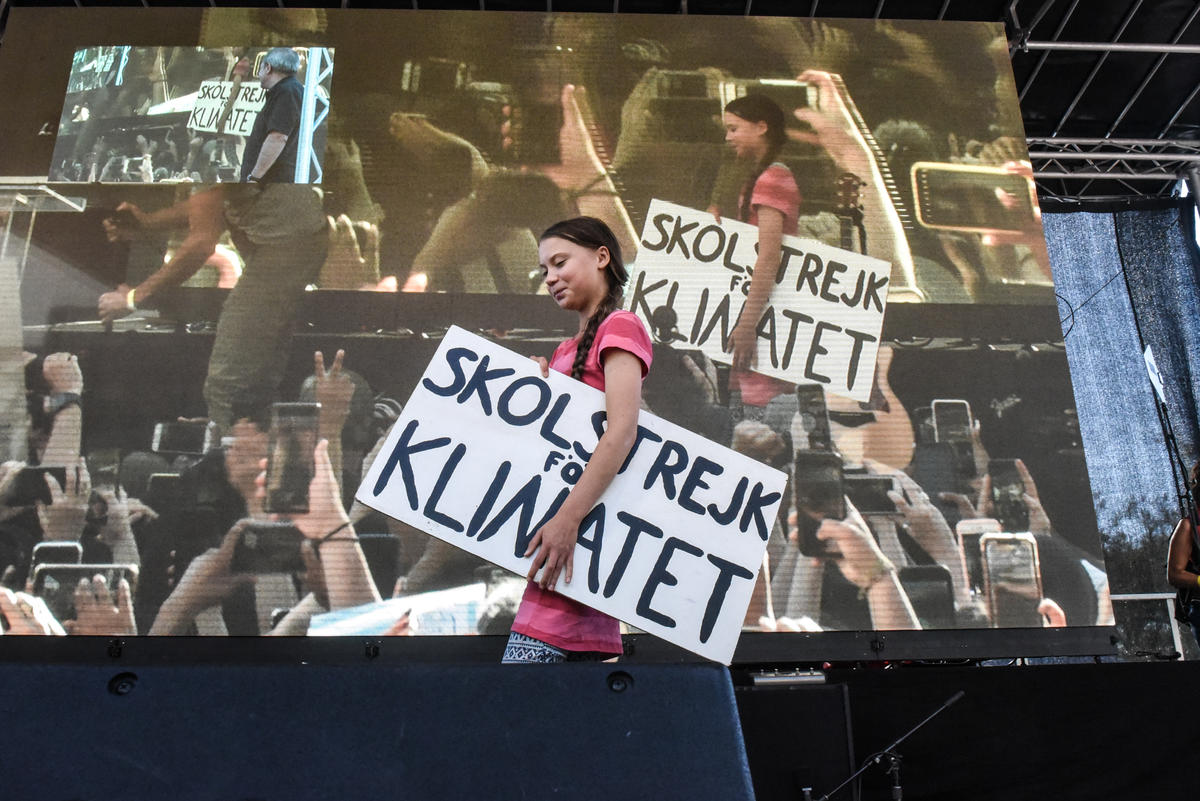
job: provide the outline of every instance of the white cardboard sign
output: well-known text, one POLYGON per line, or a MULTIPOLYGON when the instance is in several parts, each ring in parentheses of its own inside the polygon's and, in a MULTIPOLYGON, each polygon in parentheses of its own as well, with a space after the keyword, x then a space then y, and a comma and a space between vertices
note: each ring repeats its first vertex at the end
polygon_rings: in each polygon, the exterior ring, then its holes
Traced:
MULTIPOLYGON (((829 391, 861 401, 869 400, 892 268, 888 262, 794 236, 784 236, 780 265, 767 307, 758 323, 757 372, 793 383, 820 383, 829 391)), ((678 347, 697 348, 714 361, 730 363, 731 335, 745 303, 756 258, 757 227, 726 219, 717 222, 712 214, 655 199, 650 204, 627 297, 628 308, 650 325, 655 310, 669 308, 675 312, 678 347)))
POLYGON ((233 81, 208 80, 201 83, 187 126, 190 130, 245 136, 250 135, 258 114, 265 104, 266 92, 258 82, 242 82, 224 131, 217 131, 217 125, 233 87, 233 81))
MULTIPOLYGON (((545 380, 533 361, 455 326, 449 330, 356 493, 358 501, 523 576, 533 560, 521 557, 531 538, 564 500, 596 445, 604 424, 604 393, 553 371, 545 380)), ((580 526, 571 585, 559 580, 558 592, 700 655, 727 665, 731 660, 784 489, 785 474, 643 411, 639 416, 637 441, 623 468, 580 526)))

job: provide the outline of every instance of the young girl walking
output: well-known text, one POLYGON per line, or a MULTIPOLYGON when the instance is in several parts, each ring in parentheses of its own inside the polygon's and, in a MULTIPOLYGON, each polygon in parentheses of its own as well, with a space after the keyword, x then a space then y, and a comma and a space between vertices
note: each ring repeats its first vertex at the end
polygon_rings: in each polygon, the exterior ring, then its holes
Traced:
POLYGON ((526 587, 502 661, 506 663, 535 663, 600 660, 622 653, 618 620, 554 592, 560 578, 570 584, 573 571, 572 558, 580 523, 612 481, 634 444, 642 385, 652 360, 652 344, 643 323, 633 314, 619 309, 628 275, 615 234, 602 221, 589 217, 580 217, 553 224, 539 239, 539 263, 548 291, 560 307, 579 314, 579 334, 559 344, 549 361, 538 358, 545 376, 551 368, 604 391, 608 425, 579 479, 556 514, 536 532, 525 555, 533 557, 526 587))
POLYGON ((755 171, 743 188, 739 200, 738 218, 758 227, 758 251, 748 297, 738 322, 731 335, 733 379, 749 418, 757 420, 769 400, 776 395, 791 391, 792 385, 749 370, 754 366, 758 323, 769 300, 782 254, 782 235, 796 234, 801 200, 798 188, 790 169, 776 158, 787 140, 784 113, 774 101, 762 95, 749 94, 733 100, 725 106, 723 118, 727 142, 733 149, 738 159, 753 164, 755 171))

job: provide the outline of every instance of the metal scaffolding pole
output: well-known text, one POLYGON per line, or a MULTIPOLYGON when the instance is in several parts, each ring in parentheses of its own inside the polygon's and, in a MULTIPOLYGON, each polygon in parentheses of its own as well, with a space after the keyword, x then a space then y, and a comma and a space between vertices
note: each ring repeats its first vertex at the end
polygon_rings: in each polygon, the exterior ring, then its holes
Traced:
POLYGON ((1107 53, 1122 52, 1200 55, 1200 45, 1143 43, 1095 42, 1075 42, 1031 41, 1023 44, 1021 48, 1026 50, 1065 51, 1082 51, 1107 53))
POLYGON ((1030 159, 1112 161, 1121 162, 1134 161, 1175 162, 1200 162, 1200 153, 1181 154, 1171 153, 1089 152, 1058 151, 1029 151, 1030 159))
POLYGON ((1042 171, 1034 170, 1034 177, 1038 179, 1089 179, 1133 181, 1141 180, 1172 181, 1178 180, 1179 176, 1173 173, 1139 173, 1117 172, 1066 172, 1042 171))
POLYGON ((304 93, 299 132, 295 178, 295 183, 320 183, 323 176, 320 154, 314 153, 313 142, 314 133, 325 120, 329 111, 329 100, 319 90, 322 82, 332 74, 333 64, 327 48, 313 47, 308 49, 308 59, 305 77, 304 93))
MULTIPOLYGON (((1107 130, 1106 135, 1111 135, 1122 121, 1137 100, 1163 65, 1169 54, 1162 53, 1131 96, 1120 113, 1107 130)), ((1175 46, 1200 12, 1200 3, 1193 7, 1191 12, 1177 30, 1170 43, 1175 46)))
POLYGON ((1170 147, 1200 150, 1200 140, 1165 139, 1127 138, 1091 138, 1069 137, 1027 137, 1026 141, 1028 145, 1106 146, 1134 148, 1141 147, 1170 147))
MULTIPOLYGON (((1094 81, 1100 70, 1106 62, 1110 51, 1102 51, 1085 80, 1053 129, 1053 134, 1057 135, 1066 121, 1074 111, 1077 105, 1094 81)), ((1136 16, 1144 0, 1135 0, 1112 38, 1112 43, 1116 43, 1136 16)))

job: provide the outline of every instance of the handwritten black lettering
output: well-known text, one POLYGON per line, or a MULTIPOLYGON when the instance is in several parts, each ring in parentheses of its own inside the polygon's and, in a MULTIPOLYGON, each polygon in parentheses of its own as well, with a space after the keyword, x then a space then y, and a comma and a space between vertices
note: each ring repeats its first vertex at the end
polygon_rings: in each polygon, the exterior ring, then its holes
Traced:
POLYGON ((605 505, 601 503, 592 508, 579 524, 577 539, 577 545, 590 553, 588 572, 588 591, 594 594, 599 592, 599 578, 600 556, 603 543, 605 516, 605 505), (584 536, 589 530, 594 531, 590 537, 584 536))
POLYGON ((484 355, 474 373, 457 397, 457 401, 460 405, 465 403, 474 395, 478 395, 480 405, 485 414, 490 416, 492 412, 492 404, 488 389, 488 382, 511 375, 517 372, 512 368, 499 368, 489 371, 490 355, 484 355))
POLYGON ((780 492, 768 492, 764 494, 764 486, 762 482, 757 482, 753 488, 747 501, 739 522, 739 530, 743 533, 747 532, 752 521, 755 525, 757 533, 761 540, 767 541, 770 533, 764 513, 764 509, 780 500, 782 496, 780 492))
POLYGON ((706 606, 700 629, 699 639, 701 643, 706 643, 710 637, 720 614, 726 595, 734 577, 752 581, 755 577, 755 573, 735 563, 730 562, 714 555, 708 553, 707 558, 713 565, 717 567, 719 572, 706 606))
MULTIPOLYGON (((550 403, 551 391, 547 383, 539 377, 527 376, 516 379, 512 382, 502 391, 497 400, 497 413, 501 420, 511 425, 519 427, 527 425, 540 418, 550 403), (524 413, 517 413, 512 410, 513 399, 517 392, 526 387, 534 387, 537 391, 536 399, 530 410, 524 413)), ((501 371, 492 371, 498 374, 501 371)), ((509 369, 509 373, 515 372, 509 369)))
POLYGON ((696 235, 693 242, 693 251, 696 259, 702 263, 709 263, 717 260, 723 254, 726 243, 725 231, 719 226, 714 224, 702 228, 696 235), (716 234, 716 248, 707 252, 702 251, 701 245, 705 237, 711 234, 716 234))
POLYGON ((395 468, 400 467, 407 498, 411 508, 414 512, 418 507, 415 479, 410 458, 413 454, 441 447, 451 442, 450 437, 440 437, 415 444, 411 442, 418 426, 418 420, 411 420, 405 428, 388 458, 373 487, 373 495, 377 497, 389 483, 395 468))
POLYGON ((647 249, 653 251, 662 250, 667 244, 669 237, 664 224, 674 216, 670 214, 659 214, 654 216, 651 222, 661 237, 658 242, 652 243, 646 240, 642 240, 641 244, 647 249))
POLYGON ((479 355, 469 348, 459 347, 448 350, 446 354, 446 362, 450 369, 453 377, 452 382, 446 386, 442 386, 435 383, 428 377, 423 378, 421 383, 427 390, 440 397, 447 397, 457 394, 465 384, 466 378, 462 365, 463 360, 475 362, 479 359, 479 355))
POLYGON ((670 561, 676 550, 695 556, 703 556, 705 552, 681 539, 673 537, 666 541, 641 593, 636 608, 637 613, 644 618, 652 621, 666 628, 673 628, 677 625, 673 618, 651 607, 654 595, 661 585, 674 586, 678 584, 678 578, 668 570, 670 561))
POLYGON ((689 461, 686 448, 681 444, 672 440, 668 440, 663 443, 658 455, 647 473, 644 483, 643 488, 649 490, 657 481, 661 479, 665 496, 673 501, 676 495, 675 477, 685 470, 689 461))
POLYGON ((818 356, 828 354, 828 349, 821 344, 822 335, 826 331, 841 332, 842 328, 832 323, 825 321, 817 321, 815 327, 806 362, 804 376, 810 380, 822 383, 831 383, 831 378, 815 372, 815 362, 818 356))
POLYGON ((710 485, 704 480, 705 474, 720 475, 725 471, 723 466, 702 456, 697 456, 693 462, 692 467, 681 488, 678 501, 679 505, 686 510, 699 515, 705 514, 705 507, 693 499, 694 492, 698 489, 710 489, 710 485))
POLYGON ((617 513, 617 519, 629 528, 618 556, 606 581, 603 594, 604 598, 610 598, 616 591, 628 565, 641 534, 647 534, 658 539, 662 539, 664 535, 662 529, 645 520, 630 513, 622 511, 617 513))
POLYGON ((450 479, 464 455, 467 449, 465 444, 461 443, 455 446, 439 474, 434 486, 427 499, 423 512, 426 517, 435 522, 445 526, 456 532, 461 532, 465 529, 462 523, 437 509, 438 504, 450 479))

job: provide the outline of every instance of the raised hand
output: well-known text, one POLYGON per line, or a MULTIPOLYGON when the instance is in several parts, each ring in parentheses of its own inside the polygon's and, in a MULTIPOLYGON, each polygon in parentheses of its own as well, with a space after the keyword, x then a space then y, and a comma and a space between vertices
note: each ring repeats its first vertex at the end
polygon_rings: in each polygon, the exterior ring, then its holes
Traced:
POLYGON ((888 496, 905 519, 911 534, 918 544, 935 560, 948 569, 952 577, 957 601, 964 604, 969 598, 969 588, 964 558, 958 543, 944 517, 925 492, 911 477, 901 471, 891 469, 880 463, 868 462, 868 466, 877 472, 892 476, 900 491, 889 491, 888 496))
POLYGON ((22 592, 15 592, 5 587, 0 587, 0 614, 5 624, 1 627, 4 634, 15 635, 61 636, 66 633, 61 624, 54 617, 42 599, 22 592))
POLYGON ((139 518, 156 519, 157 515, 152 509, 139 501, 129 499, 123 489, 115 490, 103 488, 96 490, 96 494, 105 502, 107 509, 104 524, 97 538, 111 549, 114 563, 140 565, 140 556, 132 528, 135 512, 139 518))
POLYGON ((77 541, 82 534, 91 494, 91 484, 85 461, 81 457, 75 466, 68 466, 66 472, 66 488, 60 486, 56 478, 49 474, 43 476, 53 501, 49 506, 39 502, 37 506, 37 513, 44 537, 47 541, 77 541))
POLYGON ((1040 501, 1040 497, 1035 483, 1024 462, 1020 459, 1015 459, 1015 465, 1016 469, 1021 478, 1026 490, 1022 497, 1029 514, 1029 529, 1030 533, 1048 535, 1052 532, 1051 522, 1040 501))
MULTIPOLYGON (((314 474, 309 486, 309 509, 307 513, 289 516, 290 520, 318 549, 330 609, 335 610, 380 600, 379 594, 371 575, 349 517, 341 501, 340 492, 329 454, 329 440, 321 439, 314 451, 314 474)), ((257 478, 259 494, 265 495, 265 471, 257 478)))
POLYGON ((249 517, 262 517, 262 503, 256 491, 256 481, 262 461, 267 458, 268 448, 268 435, 251 422, 243 419, 234 424, 232 431, 232 442, 225 450, 224 457, 227 475, 230 483, 245 500, 249 517))
POLYGON ((42 372, 52 394, 67 393, 81 394, 83 390, 83 379, 77 357, 72 354, 63 352, 49 354, 43 361, 42 372))
POLYGON ((63 623, 68 634, 86 636, 132 636, 137 634, 130 584, 123 578, 119 581, 114 598, 103 575, 98 575, 91 579, 81 579, 76 588, 74 596, 76 619, 63 623))
POLYGON ((346 419, 349 413, 350 404, 355 388, 353 382, 341 371, 346 351, 339 349, 330 368, 326 371, 323 353, 319 351, 314 352, 314 399, 321 404, 319 423, 321 434, 327 437, 340 437, 346 419))
POLYGON ((324 289, 376 289, 379 281, 378 249, 379 237, 378 227, 367 221, 352 222, 348 215, 342 214, 335 219, 328 216, 329 244, 328 254, 317 283, 324 289), (360 245, 356 229, 362 232, 365 247, 360 245))
POLYGON ((176 635, 185 633, 197 614, 219 603, 240 587, 254 582, 256 577, 248 574, 232 574, 231 565, 234 551, 249 520, 245 519, 235 524, 227 533, 219 547, 210 549, 193 560, 171 594, 163 604, 149 633, 153 635, 176 635))

